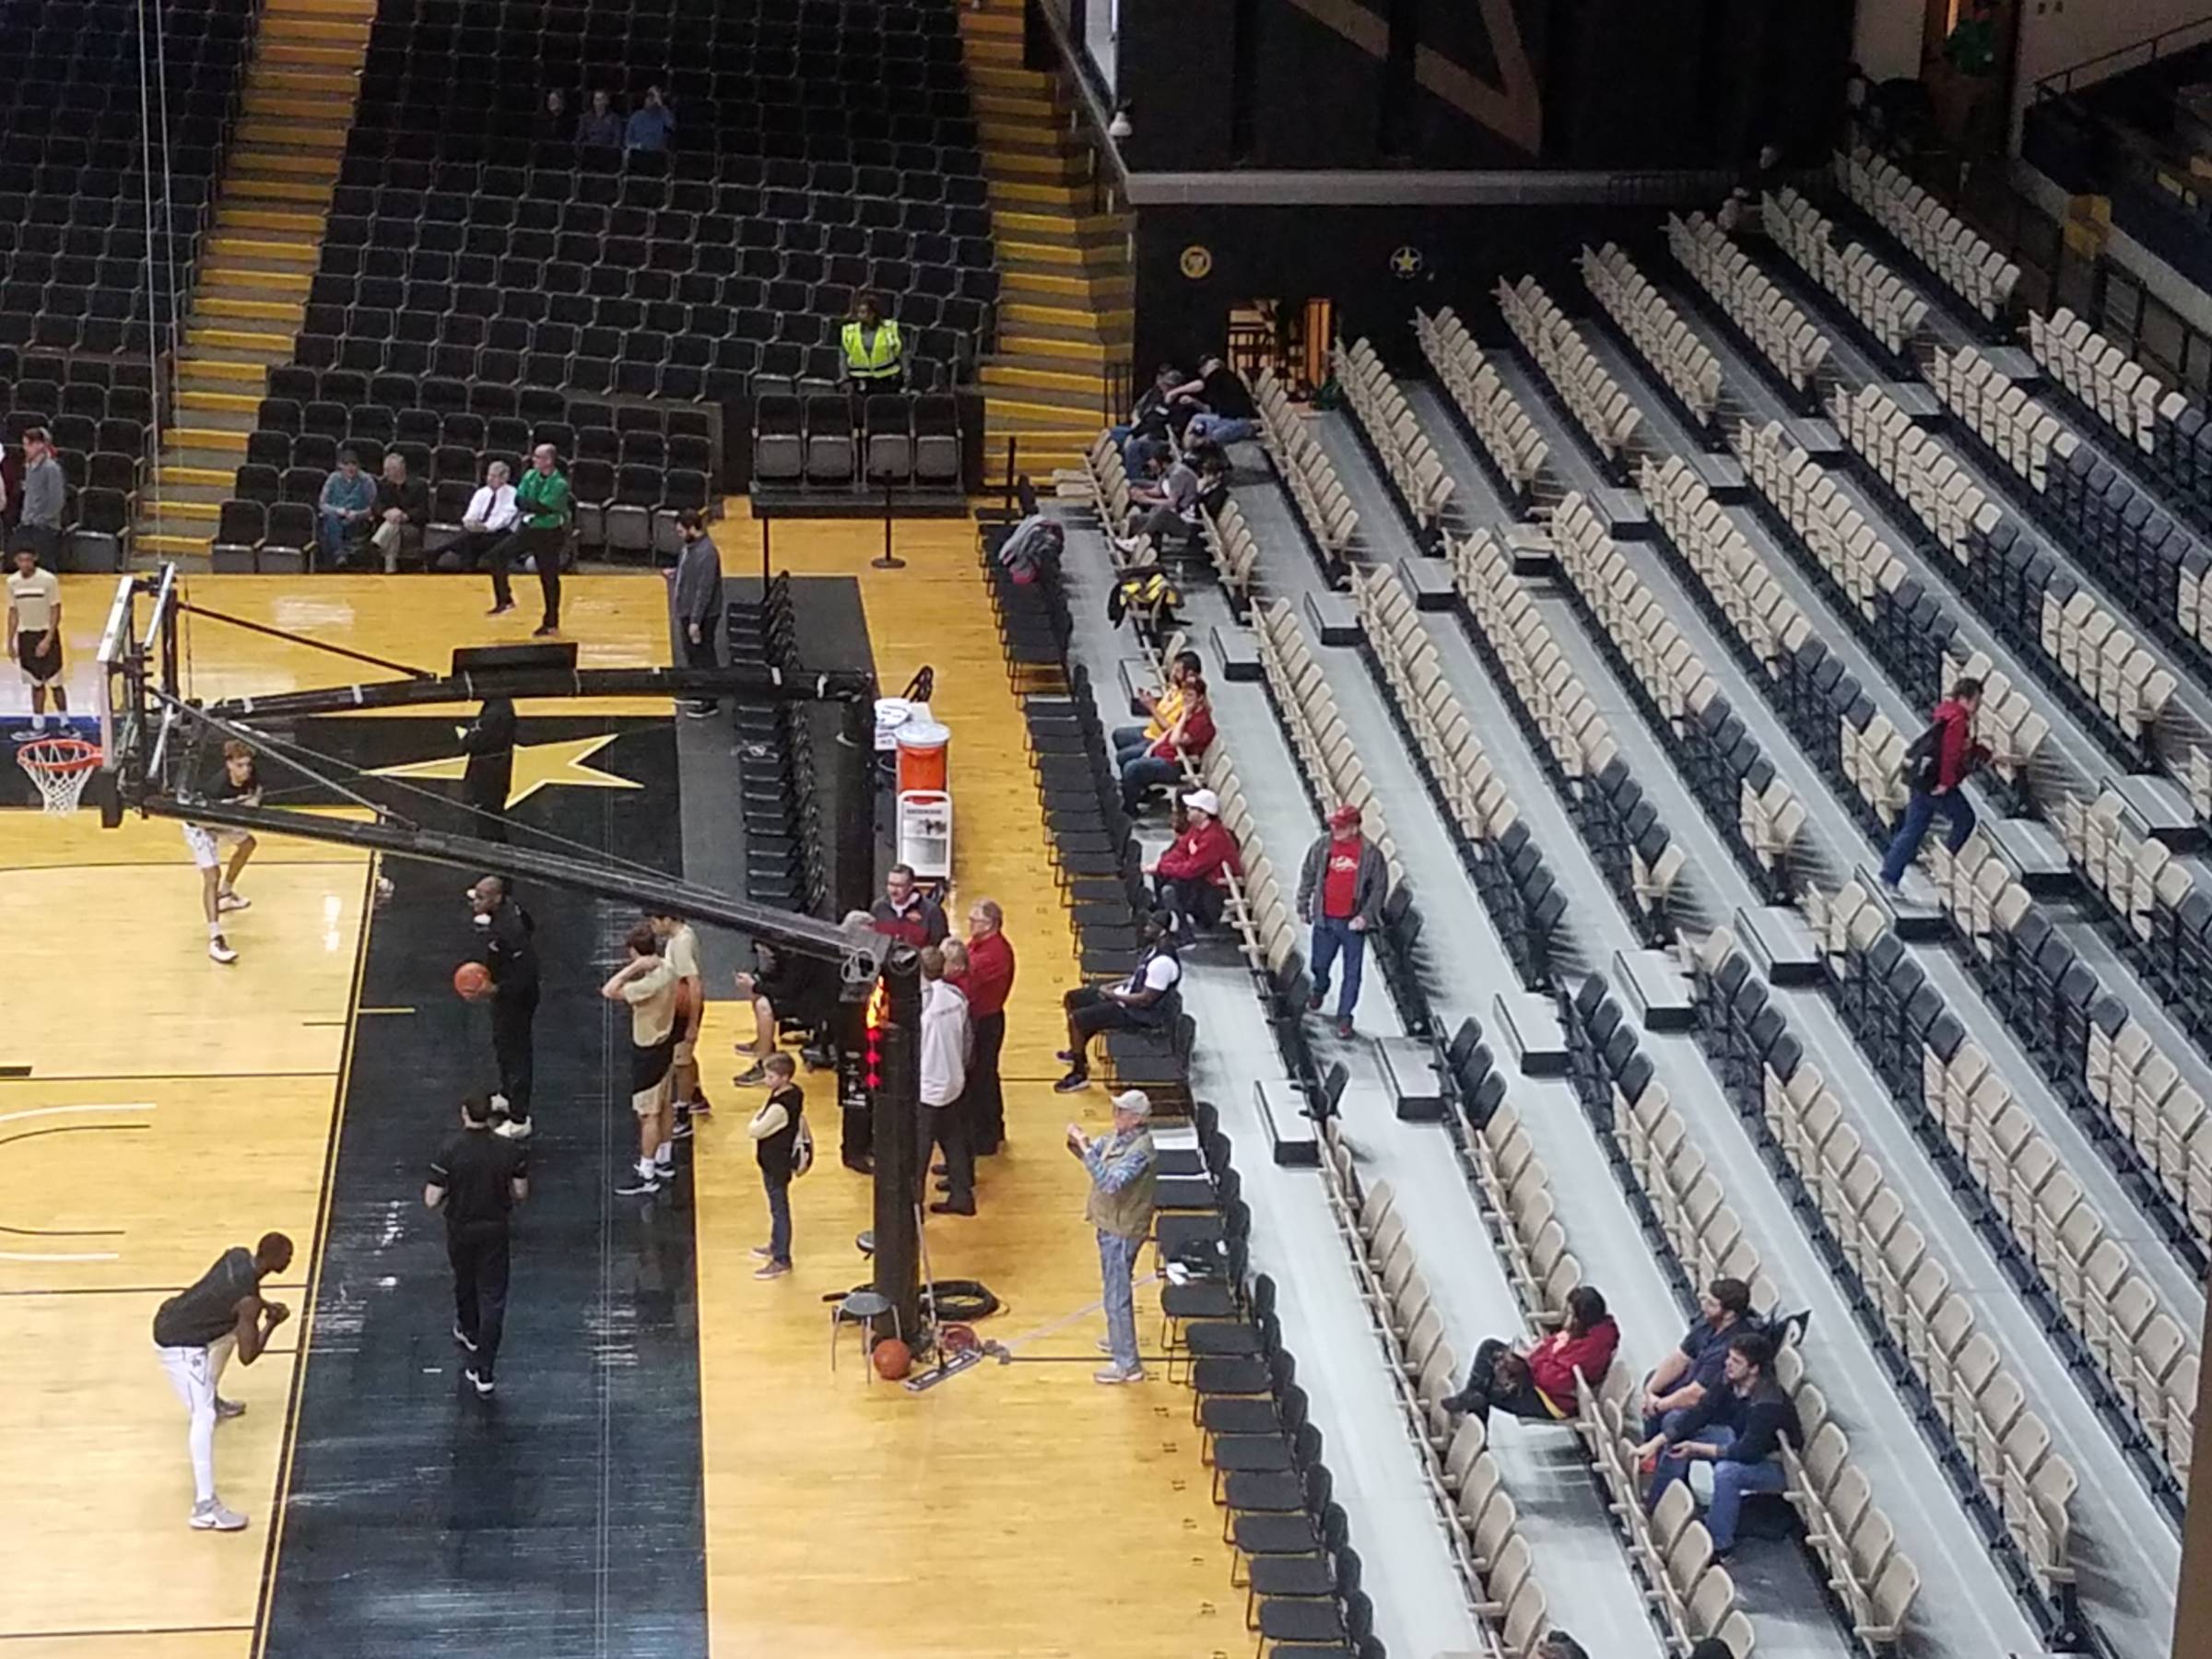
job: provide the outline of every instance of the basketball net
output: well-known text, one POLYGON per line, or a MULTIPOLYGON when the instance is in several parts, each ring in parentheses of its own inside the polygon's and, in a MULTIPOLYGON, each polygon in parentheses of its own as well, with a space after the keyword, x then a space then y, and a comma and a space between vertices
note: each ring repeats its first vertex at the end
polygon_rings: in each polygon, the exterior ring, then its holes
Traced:
POLYGON ((100 764, 101 752, 97 745, 73 737, 36 738, 18 747, 18 764, 40 789, 43 811, 49 814, 69 814, 76 810, 88 782, 100 764))

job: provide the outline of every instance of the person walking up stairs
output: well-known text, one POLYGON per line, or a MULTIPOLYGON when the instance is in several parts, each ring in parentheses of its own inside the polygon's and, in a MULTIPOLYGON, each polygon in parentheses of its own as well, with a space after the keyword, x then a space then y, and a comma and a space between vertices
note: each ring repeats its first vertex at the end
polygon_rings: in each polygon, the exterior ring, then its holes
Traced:
POLYGON ((141 495, 135 545, 140 555, 205 568, 222 501, 230 497, 265 388, 266 370, 291 359, 356 103, 376 0, 267 0, 261 18, 211 233, 205 240, 176 366, 174 410, 149 488, 141 495))

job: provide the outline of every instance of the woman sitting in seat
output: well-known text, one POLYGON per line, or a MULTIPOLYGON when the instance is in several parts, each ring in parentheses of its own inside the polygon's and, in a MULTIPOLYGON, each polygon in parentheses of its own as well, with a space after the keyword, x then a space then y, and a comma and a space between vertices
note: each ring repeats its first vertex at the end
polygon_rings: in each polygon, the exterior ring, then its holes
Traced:
POLYGON ((1618 1347, 1620 1334, 1601 1294, 1592 1287, 1578 1286, 1567 1295, 1567 1324, 1524 1351, 1496 1338, 1483 1340, 1476 1353, 1465 1386, 1441 1403, 1453 1413, 1503 1411, 1519 1418, 1541 1421, 1571 1420, 1577 1413, 1575 1373, 1594 1386, 1606 1375, 1618 1347))
POLYGON ((1182 701, 1174 720, 1157 741, 1122 760, 1120 780, 1124 809, 1133 816, 1140 809, 1148 792, 1159 785, 1174 783, 1182 779, 1184 760, 1196 764, 1217 735, 1206 685, 1202 676, 1193 672, 1182 682, 1182 701))

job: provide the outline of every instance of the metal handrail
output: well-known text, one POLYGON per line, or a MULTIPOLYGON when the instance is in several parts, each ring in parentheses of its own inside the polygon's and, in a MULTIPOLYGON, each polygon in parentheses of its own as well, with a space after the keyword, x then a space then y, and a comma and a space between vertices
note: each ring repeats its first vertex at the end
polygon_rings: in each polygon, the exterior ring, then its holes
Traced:
POLYGON ((1113 116, 1110 90, 1102 86, 1086 51, 1070 35, 1062 0, 1035 0, 1028 11, 1042 19, 1075 93, 1073 115, 1077 135, 1111 175, 1111 186, 1126 194, 1129 173, 1109 130, 1113 116))
MULTIPOLYGON (((2182 35, 2195 35, 2191 44, 2200 44, 2212 40, 2212 15, 2175 26, 2146 39, 2117 47, 2038 79, 2035 89, 2036 102, 2048 98, 2072 95, 2076 76, 2132 53, 2144 53, 2139 66, 2147 66, 2175 49, 2167 44, 2182 35)), ((2108 79, 2120 71, 2111 70, 2090 77, 2092 83, 2108 79)))

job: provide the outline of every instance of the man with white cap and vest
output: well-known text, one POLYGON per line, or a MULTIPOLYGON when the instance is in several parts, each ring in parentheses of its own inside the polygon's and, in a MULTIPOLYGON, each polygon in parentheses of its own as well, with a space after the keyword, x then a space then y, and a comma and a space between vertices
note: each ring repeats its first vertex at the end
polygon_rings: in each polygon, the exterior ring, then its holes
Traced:
POLYGON ((1312 925, 1310 960, 1312 985, 1306 1011, 1318 1013, 1324 1004, 1333 968, 1341 953, 1344 967, 1336 1018, 1337 1036, 1347 1040, 1354 1032, 1353 1015, 1360 992, 1366 938, 1380 924, 1388 888, 1388 865, 1381 849, 1362 834, 1360 808, 1344 802, 1329 813, 1327 831, 1309 847, 1302 864, 1297 900, 1298 915, 1312 925))
POLYGON ((898 323, 883 316, 877 296, 863 291, 855 300, 853 320, 843 324, 840 335, 845 374, 853 391, 860 393, 896 393, 904 389, 903 343, 898 323))
POLYGON ((1138 1354, 1133 1292, 1134 1268, 1139 1253, 1152 1228, 1159 1159, 1148 1129, 1152 1103, 1143 1090, 1128 1090, 1112 1098, 1112 1131, 1108 1136, 1092 1140, 1074 1123, 1066 1127, 1066 1146, 1085 1164, 1092 1183, 1084 1214, 1097 1231, 1108 1335, 1100 1347, 1111 1356, 1111 1364, 1093 1375, 1100 1384, 1123 1384, 1143 1381, 1145 1374, 1138 1354))
POLYGON ((1193 930, 1218 925, 1223 913, 1230 878, 1242 875, 1236 840, 1220 821, 1220 804, 1217 794, 1207 787, 1181 795, 1185 824, 1160 856, 1151 874, 1158 903, 1174 917, 1178 935, 1187 938, 1193 930))

